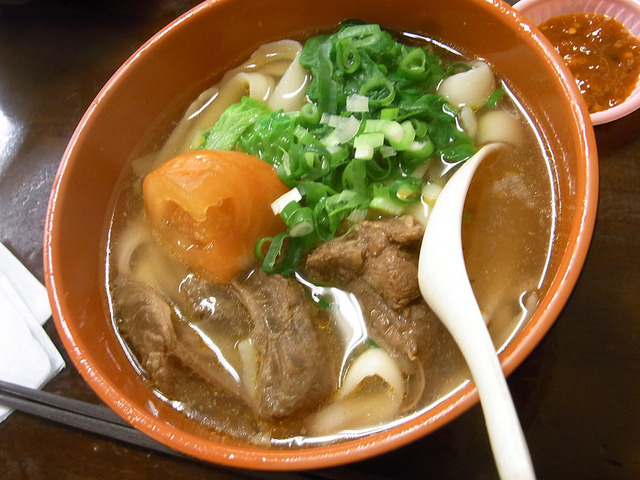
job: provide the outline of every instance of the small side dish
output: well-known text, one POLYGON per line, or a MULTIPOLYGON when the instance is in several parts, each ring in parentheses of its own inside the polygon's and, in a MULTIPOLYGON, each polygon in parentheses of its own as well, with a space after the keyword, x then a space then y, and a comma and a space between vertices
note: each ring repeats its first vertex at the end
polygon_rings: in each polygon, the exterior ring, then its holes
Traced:
POLYGON ((632 0, 521 0, 514 7, 533 24, 538 26, 541 32, 566 63, 584 99, 594 125, 606 123, 622 118, 640 107, 640 2, 632 0))
POLYGON ((547 20, 539 26, 544 35, 548 38, 565 61, 575 78, 590 113, 602 111, 622 103, 630 96, 636 86, 640 72, 640 40, 629 31, 621 22, 604 14, 586 13, 579 13, 556 16, 547 20))

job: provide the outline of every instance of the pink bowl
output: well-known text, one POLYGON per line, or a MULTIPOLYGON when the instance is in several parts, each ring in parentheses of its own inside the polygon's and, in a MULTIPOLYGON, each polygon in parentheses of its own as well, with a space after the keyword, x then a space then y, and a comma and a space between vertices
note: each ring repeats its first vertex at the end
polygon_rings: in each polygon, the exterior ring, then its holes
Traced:
MULTIPOLYGON (((529 19, 532 24, 539 25, 548 19, 559 15, 575 13, 590 13, 603 14, 614 18, 623 24, 631 33, 640 38, 640 1, 634 0, 521 0, 515 5, 516 9, 529 19)), ((611 122, 627 115, 640 108, 640 81, 629 97, 622 103, 606 110, 590 114, 592 123, 596 125, 611 122)))

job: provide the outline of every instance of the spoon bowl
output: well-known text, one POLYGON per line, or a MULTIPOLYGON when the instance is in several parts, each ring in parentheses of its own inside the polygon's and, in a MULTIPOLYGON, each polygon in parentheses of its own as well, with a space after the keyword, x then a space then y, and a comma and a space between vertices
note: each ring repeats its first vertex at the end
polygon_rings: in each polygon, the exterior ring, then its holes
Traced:
POLYGON ((499 144, 492 144, 482 148, 458 169, 444 187, 430 214, 420 253, 418 274, 421 293, 430 307, 448 329, 464 356, 478 391, 496 464, 501 478, 506 479, 534 479, 535 475, 525 438, 493 343, 470 284, 463 256, 461 229, 463 208, 468 189, 477 167, 486 159, 498 154, 502 148, 509 148, 499 144))

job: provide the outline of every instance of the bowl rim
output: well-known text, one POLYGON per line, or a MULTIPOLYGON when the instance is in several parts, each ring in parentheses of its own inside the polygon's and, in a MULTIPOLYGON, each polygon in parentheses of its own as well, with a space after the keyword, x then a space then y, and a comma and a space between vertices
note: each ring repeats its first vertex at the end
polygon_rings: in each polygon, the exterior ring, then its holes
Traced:
MULTIPOLYGON (((325 446, 317 446, 291 451, 204 441, 196 436, 178 429, 137 408, 135 402, 106 378, 95 365, 94 356, 84 348, 83 340, 75 337, 73 319, 66 319, 64 312, 64 293, 60 290, 54 273, 61 268, 55 253, 56 241, 54 233, 59 221, 59 198, 68 180, 67 169, 71 162, 76 148, 101 104, 144 51, 150 49, 173 29, 185 27, 192 18, 202 11, 233 0, 208 0, 185 13, 156 33, 125 61, 100 91, 80 121, 69 142, 54 181, 47 209, 44 238, 44 260, 45 280, 57 329, 68 353, 80 373, 102 400, 130 423, 157 441, 199 459, 233 467, 266 470, 296 470, 329 467, 363 460, 417 440, 454 419, 477 403, 478 395, 471 381, 450 396, 451 401, 441 402, 430 409, 426 420, 419 415, 383 431, 351 441, 325 446)), ((553 281, 557 288, 555 293, 523 329, 519 335, 522 339, 517 346, 508 346, 499 356, 505 375, 510 374, 531 352, 551 327, 566 303, 577 281, 586 257, 595 223, 598 184, 595 136, 583 102, 572 102, 572 114, 582 135, 580 140, 586 154, 584 162, 578 164, 576 197, 584 200, 580 203, 569 237, 575 238, 576 246, 568 257, 566 253, 557 269, 564 274, 553 281)), ((545 48, 540 48, 543 41, 524 17, 500 0, 468 0, 477 4, 487 3, 501 13, 507 13, 506 21, 514 22, 514 29, 533 33, 532 43, 562 80, 562 87, 569 96, 579 95, 574 82, 566 82, 570 77, 567 68, 545 48)))
MULTIPOLYGON (((530 21, 535 27, 545 20, 564 13, 603 13, 617 19, 637 37, 640 38, 640 1, 636 0, 519 0, 513 7, 526 17, 537 12, 541 17, 536 16, 530 21)), ((608 109, 589 114, 593 125, 598 125, 612 122, 632 113, 640 107, 640 75, 635 88, 623 102, 608 109)), ((555 47, 549 42, 548 47, 555 51, 555 47)))

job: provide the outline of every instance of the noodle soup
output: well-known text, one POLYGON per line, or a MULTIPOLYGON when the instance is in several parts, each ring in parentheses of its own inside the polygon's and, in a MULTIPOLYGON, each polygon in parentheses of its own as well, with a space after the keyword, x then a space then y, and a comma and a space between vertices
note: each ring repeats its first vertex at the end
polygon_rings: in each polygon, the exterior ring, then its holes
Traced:
MULTIPOLYGON (((506 146, 479 171, 469 194, 463 228, 463 240, 470 279, 497 348, 503 348, 534 311, 548 283, 546 274, 555 232, 556 194, 546 146, 506 79, 500 79, 488 63, 466 56, 430 39, 402 33, 398 48, 408 66, 401 88, 415 89, 415 80, 428 85, 408 107, 408 96, 387 102, 387 76, 373 85, 366 80, 332 102, 315 101, 313 81, 323 73, 303 66, 311 56, 323 54, 324 36, 311 54, 297 39, 264 44, 247 60, 199 95, 176 122, 155 130, 141 144, 117 191, 107 237, 105 290, 113 323, 132 361, 154 394, 208 430, 246 442, 278 448, 332 442, 367 435, 421 414, 468 383, 468 372, 454 342, 417 292, 417 256, 430 209, 453 170, 481 146, 498 141, 506 146), (249 139, 262 125, 289 124, 291 136, 262 139, 258 149, 249 139), (300 169, 293 158, 308 133, 314 136, 300 156, 309 166, 296 181, 289 173, 300 169), (439 108, 438 113, 412 114, 426 102, 439 108), (424 73, 426 64, 442 73, 436 79, 424 73), (339 176, 342 191, 328 183, 339 176), (321 105, 319 115, 307 105, 321 105), (252 120, 241 126, 247 110, 252 120), (322 214, 308 219, 308 211, 322 214)), ((356 50, 342 52, 347 75, 357 74, 356 50)), ((350 40, 367 44, 368 34, 360 32, 350 40)))

